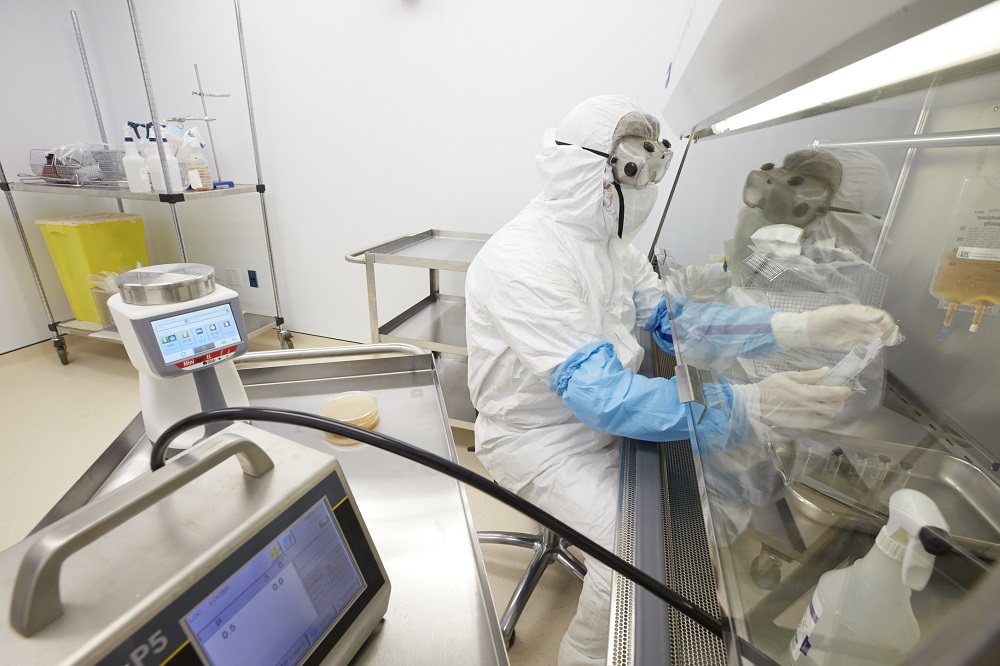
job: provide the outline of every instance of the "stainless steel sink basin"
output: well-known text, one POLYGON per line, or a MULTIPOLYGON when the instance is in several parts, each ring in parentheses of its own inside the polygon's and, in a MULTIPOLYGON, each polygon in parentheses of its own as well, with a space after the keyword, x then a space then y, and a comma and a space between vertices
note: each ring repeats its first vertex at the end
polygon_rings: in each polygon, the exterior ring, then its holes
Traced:
POLYGON ((797 511, 814 521, 867 532, 876 532, 888 517, 888 499, 895 490, 904 487, 920 491, 935 501, 948 521, 952 538, 982 558, 994 560, 1000 552, 1000 487, 981 470, 967 461, 940 451, 892 442, 819 432, 797 433, 793 436, 773 431, 769 444, 775 464, 785 478, 790 502, 797 511))

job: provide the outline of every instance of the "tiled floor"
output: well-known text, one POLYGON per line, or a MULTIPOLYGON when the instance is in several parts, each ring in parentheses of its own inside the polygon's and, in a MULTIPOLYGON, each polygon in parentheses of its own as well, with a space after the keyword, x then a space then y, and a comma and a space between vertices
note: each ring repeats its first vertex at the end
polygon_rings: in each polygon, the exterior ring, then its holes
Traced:
MULTIPOLYGON (((69 335, 70 364, 62 366, 48 341, 0 355, 0 499, 5 510, 0 523, 0 551, 21 540, 87 469, 139 411, 137 375, 121 345, 69 335)), ((517 626, 516 639, 509 653, 512 665, 554 665, 558 644, 574 611, 581 584, 559 567, 549 567, 517 626)), ((532 554, 525 549, 488 545, 481 548, 499 617, 532 554)), ((534 532, 535 523, 478 491, 467 490, 477 529, 534 532)), ((455 428, 454 435, 461 464, 481 474, 486 474, 474 454, 466 450, 473 444, 472 432, 455 428)), ((295 334, 295 348, 344 344, 335 340, 295 334)), ((278 349, 276 335, 264 332, 252 338, 251 350, 278 349)))

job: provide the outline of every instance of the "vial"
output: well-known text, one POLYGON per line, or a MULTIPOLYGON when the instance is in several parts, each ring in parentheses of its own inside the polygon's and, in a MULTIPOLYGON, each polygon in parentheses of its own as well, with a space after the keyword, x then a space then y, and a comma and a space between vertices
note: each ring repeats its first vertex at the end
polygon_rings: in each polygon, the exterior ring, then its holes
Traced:
POLYGON ((879 484, 885 479, 892 461, 891 457, 881 453, 878 457, 870 462, 866 475, 866 481, 873 486, 879 484))
POLYGON ((824 464, 824 472, 828 474, 835 475, 839 472, 844 452, 840 447, 836 447, 829 454, 824 464))
POLYGON ((811 464, 815 464, 814 453, 814 446, 810 443, 806 442, 800 444, 796 449, 795 456, 792 465, 789 481, 794 483, 799 481, 809 472, 811 464))
POLYGON ((853 460, 853 468, 848 472, 852 476, 863 476, 866 472, 869 461, 869 455, 867 452, 858 450, 855 454, 853 460))
POLYGON ((893 491, 901 489, 905 487, 909 481, 913 466, 911 462, 905 461, 900 461, 899 465, 895 468, 895 478, 893 479, 892 488, 893 491))

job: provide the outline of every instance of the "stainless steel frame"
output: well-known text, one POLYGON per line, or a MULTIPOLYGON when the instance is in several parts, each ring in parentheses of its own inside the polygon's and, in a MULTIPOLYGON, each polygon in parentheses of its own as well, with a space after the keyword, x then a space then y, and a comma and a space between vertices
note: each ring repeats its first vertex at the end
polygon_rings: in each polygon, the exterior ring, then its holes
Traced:
POLYGON ((480 248, 490 238, 489 234, 433 230, 408 234, 344 255, 347 262, 365 265, 371 338, 373 342, 398 342, 418 345, 435 352, 441 365, 446 395, 452 426, 472 428, 476 413, 468 395, 464 297, 440 293, 440 270, 465 272, 480 248), (375 269, 376 263, 428 269, 428 295, 386 323, 380 325, 375 269))
MULTIPOLYGON (((132 193, 128 188, 62 185, 19 182, 8 182, 0 166, 0 188, 4 191, 41 300, 49 320, 48 328, 53 332, 52 341, 62 363, 68 363, 68 353, 62 333, 94 334, 93 330, 66 322, 57 322, 52 313, 11 192, 28 192, 106 198, 115 198, 119 212, 124 212, 123 199, 165 202, 168 204, 178 249, 182 261, 187 261, 187 253, 176 204, 185 201, 236 195, 255 192, 259 194, 265 244, 275 307, 273 321, 282 349, 292 348, 292 334, 284 327, 266 205, 256 129, 239 1, 234 0, 236 21, 239 38, 257 180, 257 185, 240 185, 201 192, 174 192, 170 180, 166 179, 167 192, 132 193)), ((134 0, 127 0, 133 34, 151 118, 159 118, 134 0)), ((98 128, 103 142, 107 143, 107 136, 81 29, 76 11, 70 11, 85 77, 91 97, 98 128)), ((255 333, 270 326, 269 317, 245 312, 250 332, 255 333)), ((158 123, 153 123, 162 167, 166 174, 166 156, 163 149, 162 134, 158 123)), ((101 339, 118 340, 115 335, 100 331, 101 339)))

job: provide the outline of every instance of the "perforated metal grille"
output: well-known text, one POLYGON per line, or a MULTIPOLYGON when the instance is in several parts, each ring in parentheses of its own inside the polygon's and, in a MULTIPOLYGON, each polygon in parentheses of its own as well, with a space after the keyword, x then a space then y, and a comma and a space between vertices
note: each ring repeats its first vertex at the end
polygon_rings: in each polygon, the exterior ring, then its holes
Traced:
MULTIPOLYGON (((608 663, 614 666, 631 666, 634 661, 634 614, 635 584, 630 580, 615 573, 612 580, 612 600, 611 617, 613 621, 611 632, 608 663)), ((636 469, 635 464, 635 442, 624 438, 622 456, 623 466, 621 472, 621 496, 617 541, 617 549, 619 556, 630 564, 635 565, 635 525, 636 521, 635 494, 636 469)))
MULTIPOLYGON (((666 584, 717 618, 721 613, 716 594, 716 580, 709 553, 690 441, 668 443, 661 447, 660 459, 664 493, 663 506, 666 559, 666 584)), ((726 662, 725 646, 721 640, 672 607, 669 612, 671 666, 702 666, 718 664, 724 666, 726 662)))

